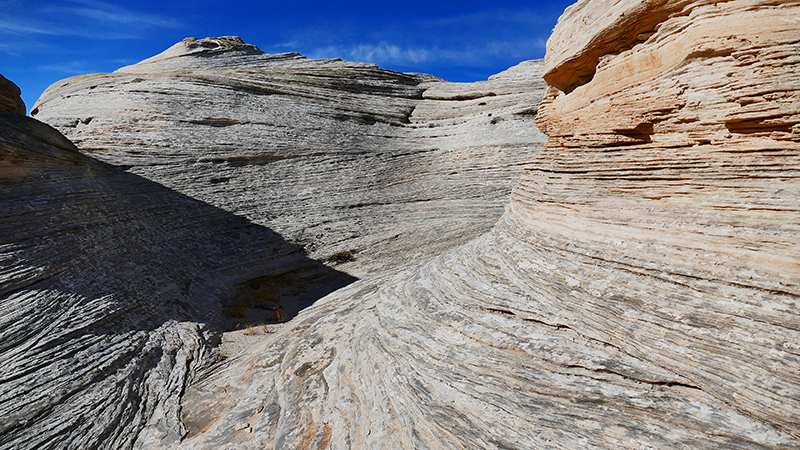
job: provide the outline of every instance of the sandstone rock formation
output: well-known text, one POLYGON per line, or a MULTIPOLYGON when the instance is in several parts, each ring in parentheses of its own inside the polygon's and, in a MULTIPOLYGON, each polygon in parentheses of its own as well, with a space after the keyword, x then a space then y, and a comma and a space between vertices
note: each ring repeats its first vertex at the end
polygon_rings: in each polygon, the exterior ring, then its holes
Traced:
MULTIPOLYGON (((367 224, 356 238, 351 227, 330 228, 345 244, 338 251, 366 241, 397 255, 366 257, 340 267, 365 277, 317 301, 273 333, 226 333, 220 348, 228 356, 185 382, 198 363, 150 364, 145 376, 98 377, 101 380, 134 380, 121 386, 164 393, 133 421, 125 408, 101 417, 124 418, 122 424, 140 424, 117 435, 67 430, 73 441, 146 448, 643 448, 800 449, 800 3, 767 1, 582 0, 566 10, 549 40, 543 75, 548 87, 535 123, 551 136, 541 154, 500 161, 482 175, 460 158, 494 143, 500 149, 524 149, 533 141, 530 120, 536 114, 534 63, 524 64, 482 84, 453 85, 418 75, 394 74, 356 63, 308 61, 296 55, 265 55, 233 38, 186 41, 154 58, 114 73, 72 79, 49 90, 33 110, 70 136, 87 155, 130 167, 127 171, 86 159, 75 166, 108 187, 105 177, 119 177, 164 190, 162 202, 194 202, 263 232, 268 225, 322 258, 330 244, 324 236, 293 232, 292 217, 302 224, 320 224, 329 213, 336 224, 349 223, 337 209, 316 198, 330 192, 332 204, 361 212, 363 200, 419 198, 426 187, 447 205, 446 186, 458 186, 446 177, 448 164, 478 193, 478 178, 499 181, 521 162, 529 161, 503 215, 489 233, 414 265, 413 239, 395 245, 373 236, 397 220, 352 215, 367 224), (374 173, 368 181, 319 176, 326 190, 292 194, 292 186, 303 183, 290 164, 374 173), (249 109, 215 108, 213 102, 234 106, 237 91, 268 120, 257 124, 249 109), (388 162, 425 163, 433 176, 388 162), (288 191, 279 207, 258 198, 288 191), (261 147, 247 147, 248 135, 266 135, 261 147), (269 180, 294 173, 285 190, 269 180), (105 100, 84 111, 97 91, 105 100), (179 87, 184 108, 169 100, 179 87), (286 216, 258 218, 287 208, 286 216), (297 122, 298 132, 278 126, 297 122), (364 164, 377 164, 383 171, 371 172, 364 164)), ((227 280, 199 290, 221 293, 212 298, 190 296, 184 304, 160 291, 141 291, 156 309, 154 325, 135 329, 168 355, 200 355, 210 347, 191 326, 208 321, 201 312, 223 301, 227 280), (154 340, 180 329, 191 337, 154 340)), ((53 264, 36 273, 65 269, 43 285, 20 283, 14 305, 80 291, 75 287, 90 274, 122 273, 117 267, 53 264)), ((3 244, 4 261, 46 261, 75 246, 3 244)), ((415 236, 438 251, 467 237, 446 227, 415 236)), ((96 335, 78 330, 57 342, 30 340, 2 363, 43 341, 42 349, 77 344, 96 335)), ((22 414, 4 444, 21 442, 43 415, 22 414)), ((199 232, 177 226, 186 248, 165 248, 173 254, 201 255, 190 237, 199 232)), ((31 219, 48 220, 56 209, 41 201, 21 201, 31 205, 31 219)), ((69 314, 93 311, 106 297, 88 294, 69 314)), ((120 195, 109 198, 114 207, 129 193, 149 192, 120 182, 120 195)), ((66 181, 49 174, 50 185, 27 183, 25 188, 54 190, 66 181)), ((132 280, 162 269, 137 271, 148 260, 132 261, 132 280)), ((419 206, 407 210, 412 223, 429 223, 419 206)), ((274 245, 262 260, 276 260, 287 244, 274 245)), ((93 197, 63 192, 80 207, 93 197)), ((66 209, 54 224, 86 214, 66 209)), ((131 233, 131 247, 152 235, 131 233)), ((215 260, 197 272, 220 273, 215 260)), ((105 322, 114 325, 128 315, 121 312, 105 322)), ((392 205, 372 205, 373 211, 394 211, 392 205)), ((76 228, 65 228, 63 235, 81 238, 76 228)), ((122 278, 108 292, 123 288, 130 281, 122 278)), ((184 219, 214 216, 192 211, 184 219)), ((227 244, 208 245, 223 255, 227 244)), ((120 260, 108 254, 88 261, 120 260)), ((236 234, 221 224, 206 227, 236 234)), ((43 407, 45 417, 64 417, 43 407)), ((72 149, 67 159, 86 158, 72 149)), ((66 180, 89 180, 69 172, 66 180)))
POLYGON ((0 382, 0 448, 136 448, 173 447, 187 432, 179 401, 186 388, 235 352, 217 348, 223 331, 238 321, 254 325, 285 317, 355 279, 309 258, 296 243, 323 260, 339 251, 356 249, 355 260, 338 265, 353 273, 379 272, 456 245, 486 231, 500 215, 520 164, 538 151, 544 139, 532 123, 544 87, 540 62, 524 63, 484 83, 452 84, 428 75, 402 75, 369 65, 336 61, 310 61, 298 55, 267 55, 233 37, 183 41, 164 53, 113 74, 81 76, 52 87, 31 113, 65 131, 80 148, 43 123, 18 115, 3 115, 2 128, 2 272, 0 298, 3 377, 0 382))
MULTIPOLYGON (((229 304, 248 292, 252 280, 281 280, 296 291, 291 299, 302 306, 355 279, 307 258, 300 250, 273 231, 138 176, 84 156, 69 140, 47 125, 14 112, 1 111, 0 116, 0 398, 0 449, 128 448, 152 448, 153 441, 164 445, 178 442, 185 432, 178 416, 181 395, 200 367, 211 365, 220 357, 215 349, 220 327, 227 325, 229 304)), ((278 305, 273 299, 262 299, 267 307, 278 305)))
POLYGON ((25 114, 26 110, 24 103, 21 98, 18 86, 0 75, 0 111, 8 111, 21 114, 25 114))
POLYGON ((598 2, 576 5, 565 13, 562 26, 554 32, 544 74, 549 86, 537 124, 549 135, 547 151, 535 159, 535 168, 521 182, 511 204, 511 216, 532 231, 531 237, 544 235, 591 260, 602 261, 602 267, 581 281, 587 286, 562 301, 562 308, 617 310, 619 315, 606 324, 590 313, 580 320, 587 332, 638 357, 682 375, 692 385, 742 413, 796 436, 800 436, 800 373, 798 367, 800 320, 800 239, 800 187, 798 150, 800 146, 800 3, 760 1, 697 2, 682 1, 652 2, 622 2, 598 14, 598 2), (595 34, 591 42, 575 42, 572 37, 590 30, 595 34), (576 184, 586 189, 575 193, 576 184))
POLYGON ((567 10, 549 42, 544 76, 550 86, 536 122, 551 138, 515 190, 506 213, 490 233, 386 280, 358 282, 319 301, 281 332, 255 342, 217 374, 190 387, 183 401, 183 415, 190 433, 180 448, 384 448, 388 443, 397 448, 800 448, 800 370, 800 291, 798 140, 799 3, 739 0, 709 2, 584 0, 567 10))
POLYGON ((109 74, 88 75, 64 80, 49 88, 32 109, 32 115, 60 130, 87 154, 111 164, 130 166, 128 171, 272 229, 304 248, 312 259, 326 260, 336 253, 355 251, 355 260, 340 267, 358 278, 442 252, 487 231, 502 213, 509 194, 526 161, 542 147, 545 138, 532 123, 544 89, 540 62, 528 62, 483 82, 464 84, 449 83, 431 76, 384 71, 373 65, 335 60, 309 60, 297 54, 268 55, 235 37, 184 40, 157 56, 109 74))

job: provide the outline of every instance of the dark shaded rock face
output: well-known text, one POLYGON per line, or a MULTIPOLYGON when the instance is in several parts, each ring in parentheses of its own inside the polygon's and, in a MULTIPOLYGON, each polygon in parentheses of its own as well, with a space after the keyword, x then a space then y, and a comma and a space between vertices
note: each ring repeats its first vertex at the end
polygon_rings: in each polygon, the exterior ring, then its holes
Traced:
POLYGON ((307 258, 298 248, 266 228, 145 179, 80 154, 72 144, 51 127, 18 114, 0 113, 0 218, 0 368, 0 448, 92 448, 100 442, 104 448, 129 448, 133 442, 178 442, 184 431, 177 417, 180 395, 199 367, 215 362, 214 333, 227 324, 230 305, 247 289, 249 280, 265 277, 301 278, 307 287, 295 301, 308 303, 354 279, 307 258))
POLYGON ((7 111, 25 115, 26 109, 24 103, 21 98, 18 86, 0 75, 0 111, 7 111))

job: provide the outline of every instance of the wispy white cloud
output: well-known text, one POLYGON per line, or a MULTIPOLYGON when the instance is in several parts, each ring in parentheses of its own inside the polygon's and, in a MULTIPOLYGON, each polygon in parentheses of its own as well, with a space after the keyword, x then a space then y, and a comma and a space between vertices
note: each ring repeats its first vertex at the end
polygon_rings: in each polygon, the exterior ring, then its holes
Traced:
POLYGON ((0 20, 0 36, 69 36, 105 39, 130 39, 145 38, 156 28, 177 28, 181 26, 180 22, 172 18, 142 12, 95 0, 73 0, 67 4, 49 5, 45 4, 33 5, 23 15, 10 13, 0 20))
POLYGON ((350 52, 350 56, 358 60, 373 61, 404 61, 414 63, 418 63, 428 61, 434 53, 436 49, 431 50, 416 48, 402 48, 398 46, 389 44, 385 42, 382 42, 377 45, 361 44, 353 48, 350 52))
POLYGON ((444 17, 425 21, 423 26, 457 26, 461 27, 466 26, 478 26, 486 24, 496 24, 511 23, 518 24, 522 23, 535 24, 543 23, 545 19, 539 13, 529 10, 517 10, 497 9, 495 10, 489 10, 476 13, 444 17))
POLYGON ((49 11, 69 14, 78 17, 105 22, 111 24, 141 25, 152 27, 163 27, 174 28, 180 26, 180 22, 172 18, 146 13, 136 11, 105 2, 94 0, 73 0, 74 6, 57 6, 48 8, 49 11))
POLYGON ((407 68, 423 70, 431 66, 490 67, 543 56, 550 31, 548 12, 537 9, 511 9, 493 8, 487 4, 486 9, 473 13, 406 21, 401 27, 393 24, 365 29, 362 24, 337 24, 338 34, 327 36, 315 30, 306 29, 296 31, 293 38, 296 44, 293 49, 301 52, 312 58, 338 58, 377 64, 385 67, 400 66, 407 68))
POLYGON ((86 61, 77 61, 68 61, 55 64, 37 65, 37 70, 43 71, 56 72, 65 75, 78 75, 85 74, 91 71, 91 70, 87 68, 91 66, 86 61))
POLYGON ((18 20, 10 21, 11 20, 0 19, 0 32, 4 32, 16 34, 33 34, 54 35, 58 35, 62 32, 57 31, 42 24, 36 24, 18 20))
POLYGON ((131 65, 136 63, 140 61, 139 60, 128 58, 115 58, 117 59, 113 59, 109 60, 109 63, 118 66, 122 66, 131 65))
POLYGON ((4 53, 7 55, 16 57, 22 54, 19 50, 16 45, 6 42, 0 42, 0 52, 4 53))
POLYGON ((271 45, 272 48, 281 49, 287 49, 290 51, 294 51, 298 49, 300 47, 301 43, 296 40, 292 40, 294 41, 289 41, 271 45))
POLYGON ((428 61, 437 53, 439 53, 437 49, 405 48, 385 42, 381 42, 377 44, 359 44, 348 46, 330 46, 313 49, 308 56, 311 58, 332 58, 336 57, 361 62, 366 62, 378 64, 393 63, 420 63, 428 61))
POLYGON ((442 48, 434 46, 429 48, 415 47, 404 47, 383 41, 376 44, 363 43, 351 45, 318 47, 312 50, 307 56, 311 58, 341 58, 354 61, 372 63, 380 65, 411 65, 431 63, 445 64, 454 63, 462 65, 480 65, 488 60, 493 60, 501 58, 524 59, 532 58, 536 55, 542 53, 547 41, 538 37, 533 39, 508 41, 496 40, 478 45, 473 45, 456 48, 442 48))

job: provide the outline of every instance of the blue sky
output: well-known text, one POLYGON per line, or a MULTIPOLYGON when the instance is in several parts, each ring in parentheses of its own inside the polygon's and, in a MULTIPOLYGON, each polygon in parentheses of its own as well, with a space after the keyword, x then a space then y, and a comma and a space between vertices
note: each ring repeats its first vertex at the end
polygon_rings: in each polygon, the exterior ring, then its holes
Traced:
POLYGON ((375 63, 387 69, 430 73, 454 81, 473 81, 483 79, 523 60, 543 57, 546 41, 558 17, 573 0, 531 1, 470 1, 446 2, 409 0, 392 2, 287 0, 279 1, 194 0, 190 2, 163 0, 114 1, 110 0, 0 0, 0 73, 21 87, 25 103, 29 110, 45 88, 60 79, 86 73, 109 72, 157 54, 186 37, 237 35, 268 53, 295 51, 312 58, 334 58, 375 63))

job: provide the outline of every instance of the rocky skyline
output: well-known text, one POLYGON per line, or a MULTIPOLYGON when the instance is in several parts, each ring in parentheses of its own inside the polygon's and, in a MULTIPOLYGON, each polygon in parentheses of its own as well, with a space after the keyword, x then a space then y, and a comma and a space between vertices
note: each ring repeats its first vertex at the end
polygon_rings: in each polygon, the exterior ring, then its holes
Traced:
POLYGON ((24 101, 30 108, 47 86, 61 79, 81 74, 109 72, 152 56, 186 37, 237 35, 269 53, 298 52, 313 59, 334 58, 378 64, 383 68, 397 71, 430 73, 452 81, 474 81, 483 80, 523 60, 543 58, 546 39, 569 0, 552 0, 541 2, 502 0, 489 3, 468 0, 455 3, 432 4, 420 1, 366 3, 356 0, 329 2, 317 0, 218 3, 205 0, 195 1, 189 9, 184 2, 143 0, 43 0, 32 2, 25 0, 9 0, 4 3, 0 26, 0 65, 6 77, 15 81, 21 88, 24 101))

